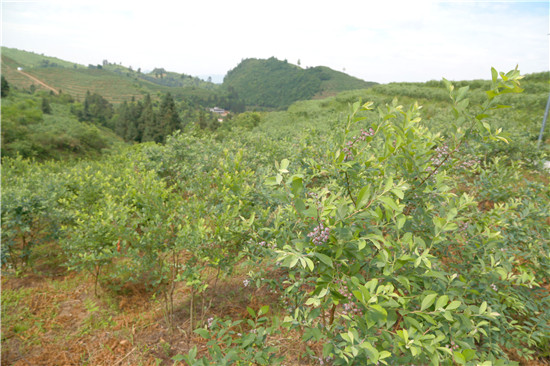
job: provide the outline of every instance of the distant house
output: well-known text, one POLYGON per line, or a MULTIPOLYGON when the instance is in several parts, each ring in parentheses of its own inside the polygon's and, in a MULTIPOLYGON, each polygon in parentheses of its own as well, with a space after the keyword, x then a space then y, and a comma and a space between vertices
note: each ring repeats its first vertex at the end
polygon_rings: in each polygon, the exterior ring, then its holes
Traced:
POLYGON ((226 117, 229 112, 223 109, 218 107, 213 107, 215 108, 210 108, 209 111, 213 113, 217 114, 222 117, 226 117))

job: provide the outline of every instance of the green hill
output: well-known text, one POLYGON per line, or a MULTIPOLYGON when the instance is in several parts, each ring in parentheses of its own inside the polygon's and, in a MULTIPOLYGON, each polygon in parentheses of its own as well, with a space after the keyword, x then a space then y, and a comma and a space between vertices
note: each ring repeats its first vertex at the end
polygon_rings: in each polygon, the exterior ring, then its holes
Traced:
POLYGON ((29 68, 48 67, 53 68, 57 67, 70 68, 85 68, 85 66, 59 59, 59 58, 47 56, 13 48, 3 47, 1 48, 2 54, 2 63, 5 62, 4 58, 8 59, 18 66, 24 68, 29 68))
POLYGON ((236 67, 228 72, 224 80, 223 87, 229 90, 234 90, 247 106, 254 106, 280 109, 284 109, 297 100, 304 100, 332 95, 344 90, 365 89, 377 83, 364 81, 322 66, 305 69, 273 57, 268 59, 245 59, 236 67))
POLYGON ((34 53, 6 47, 2 47, 2 64, 1 71, 12 87, 22 90, 39 90, 68 93, 78 100, 83 100, 87 91, 100 94, 110 102, 116 104, 134 99, 139 100, 149 93, 154 97, 170 92, 177 100, 188 100, 205 107, 213 107, 220 97, 218 92, 219 86, 188 75, 165 71, 161 68, 156 69, 149 73, 142 73, 138 70, 104 61, 99 65, 90 65, 86 66, 34 53))
POLYGON ((221 86, 186 74, 167 71, 163 68, 157 68, 147 73, 104 60, 101 64, 87 66, 51 57, 12 48, 1 47, 1 72, 13 88, 21 90, 34 90, 69 94, 77 100, 83 100, 88 91, 99 94, 113 104, 118 104, 125 101, 140 100, 147 94, 158 100, 162 94, 171 93, 176 100, 200 107, 212 107, 217 106, 237 112, 243 111, 244 106, 274 109, 284 109, 294 102, 300 100, 316 99, 334 95, 341 91, 368 88, 376 83, 361 80, 323 66, 304 69, 298 66, 272 58, 266 60, 256 59, 247 59, 228 72, 221 86))

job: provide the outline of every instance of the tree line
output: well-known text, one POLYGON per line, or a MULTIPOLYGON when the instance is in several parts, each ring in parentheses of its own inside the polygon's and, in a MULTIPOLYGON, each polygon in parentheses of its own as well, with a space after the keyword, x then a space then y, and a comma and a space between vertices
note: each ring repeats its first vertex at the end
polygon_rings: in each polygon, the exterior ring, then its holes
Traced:
POLYGON ((219 123, 214 115, 200 108, 194 108, 184 101, 177 104, 170 92, 164 94, 159 102, 152 99, 150 94, 146 94, 143 100, 137 101, 133 98, 130 102, 125 101, 116 108, 99 94, 88 92, 83 103, 74 103, 70 110, 80 121, 92 123, 112 129, 118 135, 128 142, 144 142, 153 141, 159 143, 164 143, 167 136, 178 130, 182 130, 190 123, 196 123, 199 128, 214 130, 218 128, 219 123))

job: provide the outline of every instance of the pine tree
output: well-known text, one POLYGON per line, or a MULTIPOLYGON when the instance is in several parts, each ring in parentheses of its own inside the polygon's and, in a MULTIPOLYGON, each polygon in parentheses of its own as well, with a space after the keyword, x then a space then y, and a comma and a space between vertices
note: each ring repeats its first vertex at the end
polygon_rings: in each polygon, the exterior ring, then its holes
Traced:
POLYGON ((9 84, 3 75, 1 77, 1 97, 6 97, 9 93, 10 88, 9 84))
POLYGON ((126 138, 128 129, 130 123, 129 118, 129 108, 128 104, 125 100, 118 108, 117 112, 114 118, 114 125, 115 133, 120 136, 126 140, 129 140, 126 138))
POLYGON ((141 141, 143 142, 152 141, 159 142, 163 142, 164 138, 163 132, 161 127, 154 112, 150 96, 151 95, 147 94, 143 106, 143 107, 139 121, 143 129, 143 135, 141 141))
POLYGON ((167 93, 163 98, 161 104, 158 117, 161 128, 163 132, 163 139, 167 138, 166 137, 182 127, 182 123, 178 113, 176 107, 174 100, 170 93, 167 93))
POLYGON ((41 109, 44 114, 51 114, 51 107, 47 99, 48 98, 42 98, 42 102, 41 109))

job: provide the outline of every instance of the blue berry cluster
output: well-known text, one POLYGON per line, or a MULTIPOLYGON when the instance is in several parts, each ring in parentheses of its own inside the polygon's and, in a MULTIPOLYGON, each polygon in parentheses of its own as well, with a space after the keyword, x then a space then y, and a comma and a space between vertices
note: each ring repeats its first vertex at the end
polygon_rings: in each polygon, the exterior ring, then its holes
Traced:
POLYGON ((349 160, 353 159, 353 154, 351 150, 351 149, 356 142, 365 141, 368 136, 372 136, 374 135, 374 131, 371 127, 368 131, 363 129, 361 129, 361 133, 346 143, 347 146, 343 148, 343 150, 346 156, 344 159, 349 160))
POLYGON ((327 242, 329 238, 330 233, 330 229, 329 228, 325 228, 323 224, 322 223, 315 227, 313 231, 307 234, 308 237, 312 239, 313 243, 316 245, 321 245, 327 242))

